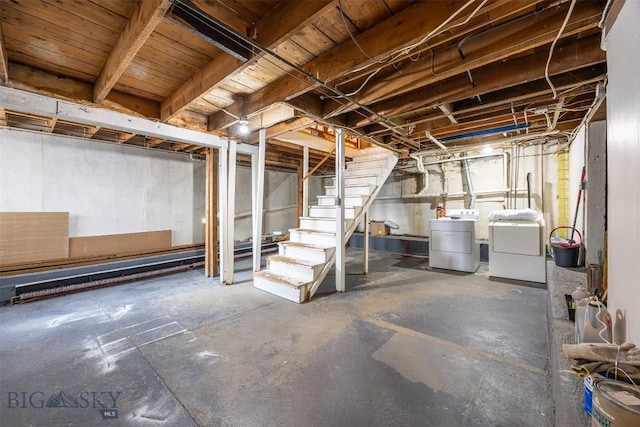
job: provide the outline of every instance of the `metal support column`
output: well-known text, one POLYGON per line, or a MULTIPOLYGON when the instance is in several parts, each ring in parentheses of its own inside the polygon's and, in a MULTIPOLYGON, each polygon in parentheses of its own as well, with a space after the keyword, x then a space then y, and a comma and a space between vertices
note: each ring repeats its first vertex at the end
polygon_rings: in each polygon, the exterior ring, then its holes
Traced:
POLYGON ((368 274, 369 266, 369 244, 370 228, 368 210, 364 214, 364 223, 363 250, 364 254, 363 267, 363 272, 365 275, 368 274))
MULTIPOLYGON (((309 202, 308 185, 309 177, 303 181, 302 212, 302 216, 307 217, 309 208, 309 202)), ((307 177, 309 170, 309 149, 306 145, 303 149, 303 166, 302 173, 303 177, 307 177)))
POLYGON ((265 178, 265 158, 266 136, 266 129, 259 129, 259 140, 258 155, 252 155, 252 173, 253 219, 253 272, 259 271, 261 267, 260 263, 261 257, 261 243, 263 219, 264 184, 265 178))
POLYGON ((345 151, 345 138, 343 129, 337 128, 335 132, 336 151, 335 156, 335 176, 336 198, 336 240, 335 263, 336 290, 339 292, 345 292, 345 244, 344 209, 344 177, 345 163, 344 159, 345 151))

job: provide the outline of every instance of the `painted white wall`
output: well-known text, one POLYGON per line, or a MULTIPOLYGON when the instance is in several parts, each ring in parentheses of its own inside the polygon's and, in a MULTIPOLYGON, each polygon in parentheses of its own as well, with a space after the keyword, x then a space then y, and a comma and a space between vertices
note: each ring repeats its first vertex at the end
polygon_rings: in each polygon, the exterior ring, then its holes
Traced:
POLYGON ((171 229, 173 246, 204 242, 204 227, 200 221, 204 214, 204 162, 191 160, 188 155, 146 150, 130 146, 83 140, 59 135, 0 128, 0 211, 64 211, 70 213, 70 237, 101 235, 171 229))
POLYGON ((607 37, 606 42, 608 74, 607 105, 608 219, 608 266, 609 308, 616 321, 618 331, 621 324, 626 324, 626 330, 620 339, 627 339, 640 344, 640 261, 640 149, 640 63, 640 57, 637 53, 640 45, 640 1, 626 1, 607 37))
MULTIPOLYGON (((297 173, 277 170, 267 170, 265 174, 265 184, 263 212, 263 234, 270 234, 277 230, 286 234, 290 228, 295 228, 297 224, 297 173)), ((238 165, 236 179, 235 240, 245 240, 252 237, 251 202, 251 168, 238 165)), ((310 203, 315 203, 315 198, 320 190, 321 180, 317 177, 311 176, 309 183, 309 197, 310 203)))
MULTIPOLYGON (((429 185, 426 191, 427 197, 416 198, 412 197, 422 189, 423 176, 414 168, 415 162, 411 161, 404 172, 396 172, 388 178, 371 208, 370 215, 371 220, 395 222, 399 228, 391 231, 392 234, 422 236, 429 236, 429 220, 435 218, 436 205, 443 202, 442 198, 433 196, 445 191, 452 196, 446 198, 445 205, 447 209, 468 208, 468 197, 455 194, 466 191, 464 172, 460 161, 427 166, 429 173, 429 185)), ((552 206, 556 188, 555 181, 551 181, 555 176, 557 159, 542 150, 541 144, 521 148, 518 154, 517 181, 518 191, 514 207, 527 208, 526 173, 532 173, 532 208, 542 211, 543 207, 552 206), (547 175, 547 169, 552 169, 553 174, 547 175)), ((472 183, 475 192, 480 192, 508 188, 511 181, 511 151, 509 148, 506 163, 503 159, 502 150, 496 151, 495 156, 469 160, 472 183), (507 174, 504 178, 505 167, 507 174)), ((488 239, 488 216, 490 212, 508 207, 508 196, 504 193, 477 196, 475 208, 480 210, 478 239, 488 239)), ((436 159, 424 159, 425 164, 436 159)), ((470 157, 480 153, 469 153, 470 157)))

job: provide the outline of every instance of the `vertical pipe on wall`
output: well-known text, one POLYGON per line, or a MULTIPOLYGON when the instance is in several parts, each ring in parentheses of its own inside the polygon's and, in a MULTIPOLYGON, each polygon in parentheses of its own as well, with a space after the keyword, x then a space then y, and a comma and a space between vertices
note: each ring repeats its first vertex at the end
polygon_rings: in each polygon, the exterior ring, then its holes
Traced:
POLYGON ((264 188, 265 174, 265 161, 266 139, 266 129, 263 128, 259 130, 259 143, 257 156, 255 155, 252 156, 252 173, 255 168, 254 186, 256 190, 254 196, 253 235, 253 271, 256 272, 260 270, 261 250, 261 243, 263 219, 264 188))
POLYGON ((336 245, 335 266, 336 288, 338 292, 345 292, 345 240, 344 217, 344 177, 345 163, 344 159, 345 147, 345 137, 343 129, 337 128, 335 132, 336 151, 335 156, 336 216, 335 214, 336 231, 336 245))
POLYGON ((470 172, 470 168, 468 159, 466 158, 467 154, 462 152, 462 161, 465 175, 465 179, 467 188, 467 192, 469 196, 469 200, 468 209, 475 209, 476 195, 474 191, 470 172))

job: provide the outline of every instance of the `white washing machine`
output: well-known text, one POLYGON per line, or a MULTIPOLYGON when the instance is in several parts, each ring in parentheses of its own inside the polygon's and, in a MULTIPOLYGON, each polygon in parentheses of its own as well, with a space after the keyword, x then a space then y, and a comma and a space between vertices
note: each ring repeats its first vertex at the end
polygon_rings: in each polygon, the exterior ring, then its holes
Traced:
POLYGON ((545 247, 546 239, 544 220, 536 221, 495 221, 489 223, 489 272, 490 276, 535 282, 546 283, 546 251, 545 247))
POLYGON ((476 239, 477 222, 479 210, 448 210, 447 217, 430 220, 429 259, 429 266, 433 268, 439 268, 473 273, 478 269, 480 256, 480 246, 476 239))

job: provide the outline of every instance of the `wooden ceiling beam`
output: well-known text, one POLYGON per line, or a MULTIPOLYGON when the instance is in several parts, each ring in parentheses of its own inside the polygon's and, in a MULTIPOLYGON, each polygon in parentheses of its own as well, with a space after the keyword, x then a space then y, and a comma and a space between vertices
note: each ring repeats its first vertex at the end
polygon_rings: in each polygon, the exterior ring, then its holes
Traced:
MULTIPOLYGON (((314 123, 314 119, 307 117, 301 117, 286 122, 282 122, 266 129, 266 136, 267 140, 268 140, 289 131, 297 130, 309 126, 314 123)), ((253 132, 248 138, 248 143, 255 144, 259 142, 259 132, 253 132)))
MULTIPOLYGON (((406 55, 399 55, 383 65, 392 65, 398 62, 405 61, 410 57, 418 56, 423 52, 430 51, 437 47, 452 41, 463 37, 468 34, 475 33, 486 27, 493 27, 513 18, 545 8, 550 7, 535 0, 520 0, 516 2, 512 0, 495 0, 486 4, 477 12, 473 18, 464 17, 452 21, 448 30, 432 38, 421 46, 418 46, 406 55), (464 25, 461 24, 466 21, 464 25)), ((367 76, 371 73, 371 69, 364 69, 344 76, 339 79, 340 85, 342 85, 367 76)), ((352 90, 342 87, 347 93, 352 90)), ((553 5, 557 6, 558 2, 554 2, 553 5)))
MULTIPOLYGON (((428 106, 469 98, 531 82, 545 77, 545 66, 549 52, 541 51, 530 55, 488 65, 474 71, 473 76, 475 85, 471 85, 466 74, 456 76, 399 97, 393 98, 374 104, 370 108, 381 113, 390 118, 418 109, 424 109, 428 106)), ((591 66, 606 61, 605 52, 600 49, 600 38, 598 34, 577 40, 570 40, 558 45, 555 50, 563 57, 562 62, 552 61, 549 68, 549 73, 553 81, 556 75, 591 66)), ((376 117, 370 117, 349 125, 360 127, 376 121, 376 117)))
POLYGON ((5 109, 0 107, 0 126, 7 126, 7 118, 6 111, 5 109))
MULTIPOLYGON (((266 16, 257 23, 254 30, 255 42, 260 45, 272 49, 325 13, 336 4, 338 0, 319 0, 315 1, 290 1, 282 2, 266 16)), ((229 55, 221 55, 212 61, 185 82, 161 103, 161 118, 164 122, 189 106, 191 102, 210 91, 220 83, 245 69, 256 62, 264 54, 258 54, 252 60, 244 62, 229 55)))
POLYGON ((96 81, 94 88, 93 101, 98 104, 103 102, 109 93, 156 27, 161 21, 164 15, 171 5, 171 0, 147 0, 138 2, 131 16, 104 65, 96 81))
POLYGON ((2 22, 0 19, 0 84, 7 85, 9 81, 9 77, 8 56, 7 51, 4 43, 4 39, 2 27, 2 22))
POLYGON ((85 129, 84 134, 84 138, 89 139, 90 139, 102 128, 98 126, 86 126, 85 129))
MULTIPOLYGON (((75 102, 93 103, 93 85, 82 81, 49 73, 39 69, 20 64, 10 63, 9 68, 12 87, 35 93, 62 98, 75 102)), ((159 119, 159 104, 155 102, 117 91, 112 90, 101 106, 116 111, 137 116, 142 116, 154 119, 159 119)))
MULTIPOLYGON (((375 64, 375 60, 379 60, 424 38, 425 34, 436 28, 445 20, 466 3, 462 1, 453 1, 449 2, 416 2, 395 15, 364 32, 357 37, 359 45, 374 61, 365 57, 358 46, 350 39, 323 53, 315 59, 301 67, 306 72, 325 82, 333 80, 363 66, 375 64)), ((288 100, 310 91, 316 86, 313 82, 288 74, 248 96, 247 108, 258 111, 284 99, 288 100)), ((222 111, 210 116, 210 128, 218 129, 224 128, 234 121, 222 111)), ((225 109, 237 116, 247 116, 251 111, 243 111, 242 106, 235 103, 225 109)))
MULTIPOLYGON (((568 6, 563 6, 558 9, 551 9, 535 14, 525 20, 518 20, 495 29, 488 29, 483 33, 467 38, 465 43, 447 47, 433 53, 433 57, 428 55, 423 59, 415 62, 407 61, 391 74, 377 80, 372 80, 358 95, 358 102, 366 105, 401 95, 442 80, 473 70, 514 56, 551 43, 557 35, 566 15, 568 6)), ((566 38, 597 27, 602 10, 601 5, 594 2, 586 2, 572 13, 570 20, 561 37, 566 38)), ((331 117, 354 108, 355 104, 347 104, 328 114, 331 117)), ((561 62, 560 52, 556 52, 555 61, 561 62)))

